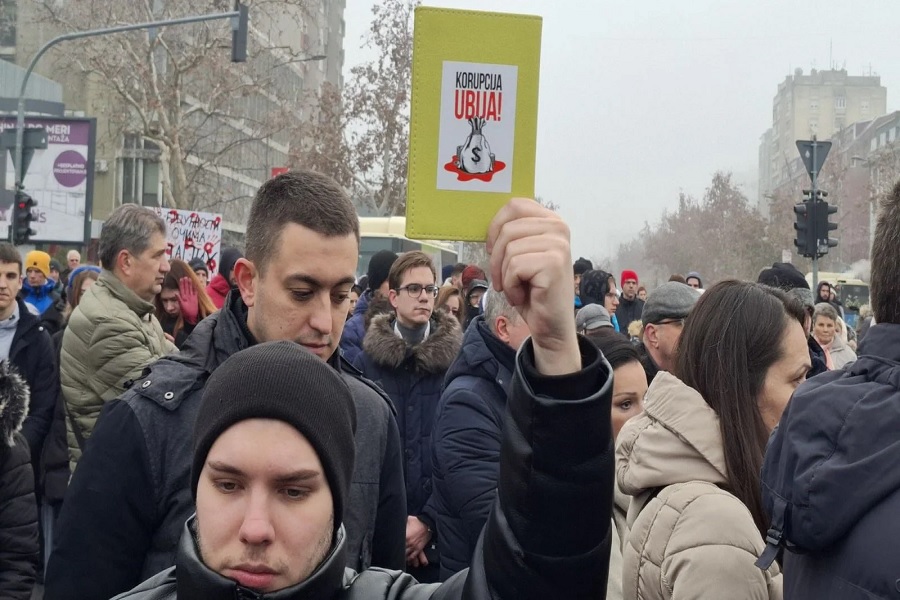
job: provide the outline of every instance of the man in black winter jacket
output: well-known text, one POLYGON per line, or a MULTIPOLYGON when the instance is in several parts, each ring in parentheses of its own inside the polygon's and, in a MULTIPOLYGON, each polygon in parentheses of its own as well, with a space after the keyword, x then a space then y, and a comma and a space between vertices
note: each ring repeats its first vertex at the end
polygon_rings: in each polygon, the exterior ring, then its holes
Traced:
POLYGON ((508 303, 503 292, 489 292, 486 301, 485 314, 476 318, 466 332, 460 352, 448 371, 435 418, 433 439, 433 495, 441 557, 440 577, 442 581, 469 566, 479 537, 496 499, 502 426, 514 370, 516 353, 529 335, 528 325, 508 303))
POLYGON ((338 377, 293 346, 282 343, 264 344, 234 355, 209 380, 195 429, 191 488, 197 500, 197 513, 183 529, 176 565, 122 596, 122 600, 220 599, 251 598, 262 600, 495 600, 604 600, 610 548, 613 468, 610 411, 612 376, 608 363, 590 343, 577 336, 570 307, 574 300, 568 228, 555 214, 530 200, 516 199, 502 208, 490 226, 488 241, 495 276, 534 334, 517 355, 501 449, 497 499, 475 552, 471 567, 442 584, 418 584, 410 575, 371 567, 357 576, 344 568, 340 555, 344 541, 341 518, 353 461, 352 428, 358 425, 350 395, 338 377))
POLYGON ((22 434, 28 442, 35 479, 35 485, 39 490, 41 457, 44 444, 52 424, 59 394, 59 372, 51 339, 40 318, 30 313, 22 300, 17 298, 22 279, 22 260, 16 248, 9 243, 0 243, 0 360, 8 360, 28 384, 30 392, 27 417, 22 428, 22 434))
POLYGON ((331 365, 351 389, 362 426, 355 437, 358 455, 344 521, 347 530, 346 565, 362 570, 370 565, 402 569, 404 562, 406 507, 398 431, 387 398, 342 360, 337 348, 345 321, 358 258, 359 226, 355 210, 341 188, 329 178, 309 171, 295 171, 265 182, 254 200, 246 232, 246 257, 238 260, 233 270, 240 291, 229 293, 224 308, 198 324, 180 353, 158 360, 121 398, 105 407, 69 488, 58 525, 58 536, 45 581, 48 599, 106 600, 173 564, 182 527, 194 509, 189 486, 191 435, 206 379, 232 354, 261 342, 280 340, 294 341, 331 365))
POLYGON ((897 468, 900 452, 900 322, 900 182, 882 205, 872 247, 871 298, 876 321, 859 348, 857 361, 843 369, 826 372, 804 382, 794 394, 768 444, 762 471, 762 495, 764 507, 771 518, 767 550, 758 564, 767 567, 783 545, 784 597, 793 600, 868 600, 898 597, 900 544, 900 472, 897 468))

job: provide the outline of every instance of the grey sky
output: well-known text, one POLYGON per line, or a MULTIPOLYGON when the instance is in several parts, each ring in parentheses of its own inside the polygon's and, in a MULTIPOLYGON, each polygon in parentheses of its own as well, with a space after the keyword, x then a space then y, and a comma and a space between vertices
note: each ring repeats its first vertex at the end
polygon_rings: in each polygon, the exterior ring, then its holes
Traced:
MULTIPOLYGON (((637 3, 588 2, 571 0, 444 0, 425 4, 459 8, 535 14, 544 17, 543 28, 536 194, 558 203, 573 232, 573 255, 606 258, 641 229, 645 220, 656 223, 664 209, 676 207, 679 191, 701 196, 716 170, 733 171, 748 197, 755 202, 759 137, 771 124, 772 101, 779 83, 797 67, 828 69, 830 44, 834 63, 854 75, 877 73, 888 90, 888 112, 898 109, 900 70, 896 25, 900 20, 900 1, 872 0, 863 3, 829 0, 807 3, 779 0, 693 0, 686 2, 647 0, 637 3)), ((373 0, 346 0, 346 70, 372 56, 360 50, 361 38, 370 24, 373 0)))

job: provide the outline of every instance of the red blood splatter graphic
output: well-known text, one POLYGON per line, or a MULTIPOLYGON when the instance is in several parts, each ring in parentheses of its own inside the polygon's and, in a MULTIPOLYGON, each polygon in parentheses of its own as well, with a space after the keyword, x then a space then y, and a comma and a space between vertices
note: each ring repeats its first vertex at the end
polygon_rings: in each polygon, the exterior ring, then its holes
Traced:
POLYGON ((506 163, 499 161, 494 161, 494 171, 483 173, 470 173, 460 170, 457 166, 458 157, 454 155, 449 163, 444 165, 444 169, 457 175, 457 180, 465 182, 477 179, 484 182, 490 182, 495 174, 506 168, 506 163))
POLYGON ((217 267, 217 263, 215 259, 209 259, 207 262, 208 268, 212 271, 216 271, 217 267))
POLYGON ((185 238, 184 245, 185 249, 189 249, 194 247, 194 243, 193 239, 189 238, 185 238))
POLYGON ((204 246, 204 250, 207 254, 211 254, 214 248, 214 244, 211 242, 207 242, 204 246))

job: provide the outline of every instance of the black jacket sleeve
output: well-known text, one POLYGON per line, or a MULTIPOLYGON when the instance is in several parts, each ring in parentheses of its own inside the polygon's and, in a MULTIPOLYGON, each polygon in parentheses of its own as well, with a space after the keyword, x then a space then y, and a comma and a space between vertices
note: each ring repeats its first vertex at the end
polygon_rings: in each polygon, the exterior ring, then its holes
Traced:
POLYGON ((0 596, 5 600, 30 600, 39 558, 38 526, 33 474, 29 457, 30 453, 25 440, 20 434, 15 434, 14 446, 0 449, 0 596))
POLYGON ((498 498, 476 550, 462 597, 524 600, 554 598, 603 600, 606 592, 610 548, 613 499, 614 460, 610 416, 612 388, 611 368, 601 354, 584 338, 579 338, 583 369, 571 375, 556 377, 540 376, 534 365, 533 351, 530 340, 518 354, 516 373, 511 387, 501 449, 498 498))
POLYGON ((57 536, 45 580, 45 597, 57 600, 107 600, 140 584, 143 565, 150 544, 155 521, 155 491, 149 466, 149 458, 143 435, 132 409, 127 403, 117 400, 105 406, 71 480, 57 525, 57 536))
POLYGON ((58 399, 60 392, 59 371, 51 338, 46 331, 33 331, 34 335, 31 346, 25 354, 29 363, 19 370, 26 379, 30 389, 29 410, 21 431, 28 442, 31 453, 31 461, 37 473, 44 443, 53 422, 58 399))
POLYGON ((403 474, 403 466, 398 427, 392 415, 388 420, 388 435, 380 477, 379 490, 379 502, 372 549, 372 566, 396 570, 404 570, 406 563, 405 555, 406 509, 406 495, 403 474))

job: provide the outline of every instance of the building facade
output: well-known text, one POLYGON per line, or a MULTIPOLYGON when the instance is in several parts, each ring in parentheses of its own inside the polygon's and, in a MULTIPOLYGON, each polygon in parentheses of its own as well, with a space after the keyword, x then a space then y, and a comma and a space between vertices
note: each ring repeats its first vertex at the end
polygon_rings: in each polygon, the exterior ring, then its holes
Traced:
POLYGON ((799 158, 796 141, 802 139, 828 140, 854 123, 870 121, 874 118, 885 114, 887 90, 881 85, 880 76, 850 76, 845 69, 833 70, 813 70, 808 74, 797 68, 793 75, 789 75, 779 85, 773 102, 772 127, 761 136, 759 155, 759 207, 764 216, 769 214, 768 205, 774 191, 794 176, 792 165, 799 158))

